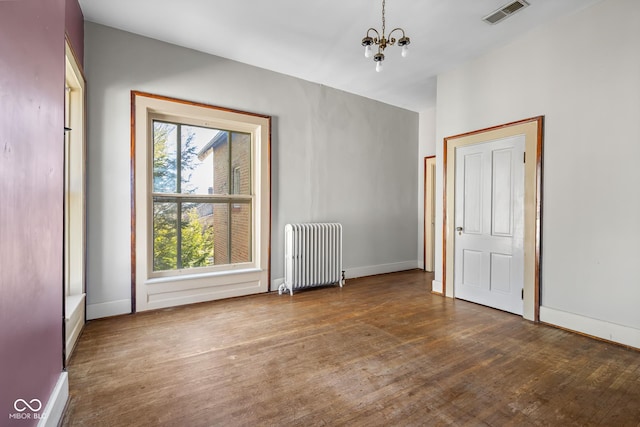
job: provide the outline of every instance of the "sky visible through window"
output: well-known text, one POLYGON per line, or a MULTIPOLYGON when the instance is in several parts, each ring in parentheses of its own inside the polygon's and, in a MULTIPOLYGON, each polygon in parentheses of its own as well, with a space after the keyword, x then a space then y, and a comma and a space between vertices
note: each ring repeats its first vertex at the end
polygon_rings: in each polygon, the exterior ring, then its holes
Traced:
MULTIPOLYGON (((190 143, 193 148, 196 155, 193 159, 193 169, 189 171, 185 171, 187 176, 182 176, 182 193, 187 192, 195 194, 209 194, 209 189, 213 187, 214 179, 214 171, 213 152, 209 151, 205 156, 197 157, 202 150, 218 133, 223 131, 214 129, 188 125, 183 125, 181 131, 183 151, 186 140, 191 137, 190 143)), ((167 141, 176 141, 177 135, 177 126, 168 126, 167 141)), ((175 143, 167 145, 167 149, 166 154, 170 157, 175 159, 177 147, 175 143)))

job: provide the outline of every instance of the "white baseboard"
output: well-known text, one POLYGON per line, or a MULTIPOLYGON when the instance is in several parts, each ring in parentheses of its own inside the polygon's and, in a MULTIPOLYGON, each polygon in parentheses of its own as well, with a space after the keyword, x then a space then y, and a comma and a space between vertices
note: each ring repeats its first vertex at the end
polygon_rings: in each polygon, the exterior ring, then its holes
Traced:
POLYGON ((640 349, 640 329, 633 328, 596 319, 547 307, 540 306, 540 321, 581 333, 625 345, 640 349))
POLYGON ((61 372, 60 376, 51 394, 39 421, 38 423, 38 427, 55 427, 59 425, 62 419, 69 395, 68 372, 61 372))
POLYGON ((124 299, 126 300, 121 300, 103 303, 91 304, 87 304, 87 320, 91 320, 101 318, 131 313, 131 299, 124 299))
MULTIPOLYGON (((414 269, 418 268, 418 261, 407 261, 403 262, 384 264, 371 266, 350 268, 345 268, 345 279, 351 279, 361 277, 377 275, 414 269)), ((284 278, 276 278, 271 281, 271 291, 277 291, 279 286, 284 283, 284 278)))
POLYGON ((418 268, 418 260, 411 260, 413 261, 408 261, 360 267, 349 268, 345 268, 345 277, 349 279, 361 277, 377 275, 414 269, 418 268))
POLYGON ((68 362, 85 322, 85 294, 79 294, 81 295, 67 296, 65 302, 65 326, 66 338, 66 359, 68 362))
POLYGON ((284 278, 276 278, 278 279, 273 279, 271 282, 271 286, 270 291, 277 291, 280 285, 284 283, 284 278))
POLYGON ((433 280, 432 283, 432 292, 442 294, 443 292, 443 283, 440 281, 433 280))

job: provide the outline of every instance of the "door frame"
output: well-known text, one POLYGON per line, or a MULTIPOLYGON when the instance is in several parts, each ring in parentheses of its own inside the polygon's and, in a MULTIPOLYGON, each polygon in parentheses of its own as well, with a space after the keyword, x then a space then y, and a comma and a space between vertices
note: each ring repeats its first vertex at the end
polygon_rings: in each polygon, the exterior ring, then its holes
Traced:
POLYGON ((86 277, 87 273, 86 222, 87 177, 86 172, 86 80, 80 63, 69 38, 65 35, 65 118, 64 141, 64 197, 63 279, 63 299, 62 303, 63 321, 63 366, 65 368, 86 321, 86 277), (76 194, 72 204, 71 189, 76 194))
POLYGON ((435 223, 435 168, 436 160, 435 156, 428 156, 424 158, 424 167, 423 176, 424 174, 423 215, 423 269, 429 272, 433 272, 435 268, 435 261, 434 257, 435 247, 435 227, 432 228, 431 223, 435 223))
POLYGON ((525 135, 525 179, 524 222, 524 269, 523 318, 539 322, 540 294, 541 230, 542 222, 542 160, 544 115, 531 118, 444 138, 443 158, 443 292, 445 296, 454 297, 453 281, 455 253, 454 249, 455 187, 455 164, 456 148, 462 146, 476 144, 517 135, 525 135), (447 277, 451 278, 451 286, 447 286, 447 277), (448 237, 452 239, 448 245, 448 237))

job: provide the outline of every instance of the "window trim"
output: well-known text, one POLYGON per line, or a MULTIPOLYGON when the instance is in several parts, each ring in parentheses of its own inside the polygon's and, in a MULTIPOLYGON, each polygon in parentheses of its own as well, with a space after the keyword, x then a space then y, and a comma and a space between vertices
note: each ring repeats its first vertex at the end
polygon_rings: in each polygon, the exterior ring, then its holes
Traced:
POLYGON ((136 91, 131 91, 131 252, 131 290, 132 312, 235 296, 232 285, 238 284, 239 295, 270 291, 271 176, 270 161, 271 116, 262 115, 136 91), (252 134, 251 155, 253 159, 251 173, 253 195, 247 196, 255 205, 250 226, 254 232, 252 238, 252 262, 206 267, 199 271, 192 269, 182 269, 176 274, 159 274, 153 272, 152 248, 148 245, 153 238, 149 225, 153 214, 151 208, 153 184, 150 172, 153 166, 147 137, 152 128, 152 121, 160 116, 175 119, 182 123, 252 134), (243 279, 242 273, 248 276, 243 279))

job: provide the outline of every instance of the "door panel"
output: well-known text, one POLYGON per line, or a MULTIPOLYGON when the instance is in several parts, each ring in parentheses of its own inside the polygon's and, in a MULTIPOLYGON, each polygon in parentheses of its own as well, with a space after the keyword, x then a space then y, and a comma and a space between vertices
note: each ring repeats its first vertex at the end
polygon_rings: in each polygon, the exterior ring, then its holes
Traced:
POLYGON ((524 201, 524 135, 456 148, 455 224, 454 293, 456 297, 522 315, 523 308, 521 294, 524 278, 523 223, 524 201))
POLYGON ((493 158, 492 191, 493 197, 492 201, 493 205, 492 214, 492 235, 497 236, 503 236, 507 237, 512 235, 512 220, 511 216, 513 211, 511 208, 513 204, 511 187, 513 183, 511 178, 512 174, 511 165, 513 161, 512 156, 512 150, 506 149, 504 150, 497 150, 492 153, 493 158))
POLYGON ((490 286, 491 290, 508 294, 511 289, 511 264, 512 256, 503 254, 491 253, 491 269, 490 286))
POLYGON ((463 283, 467 286, 474 286, 478 287, 481 286, 482 278, 482 252, 470 250, 463 250, 463 283))
POLYGON ((481 206, 482 200, 482 154, 468 154, 464 159, 464 227, 467 233, 474 233, 478 234, 482 232, 482 215, 483 211, 481 206))

